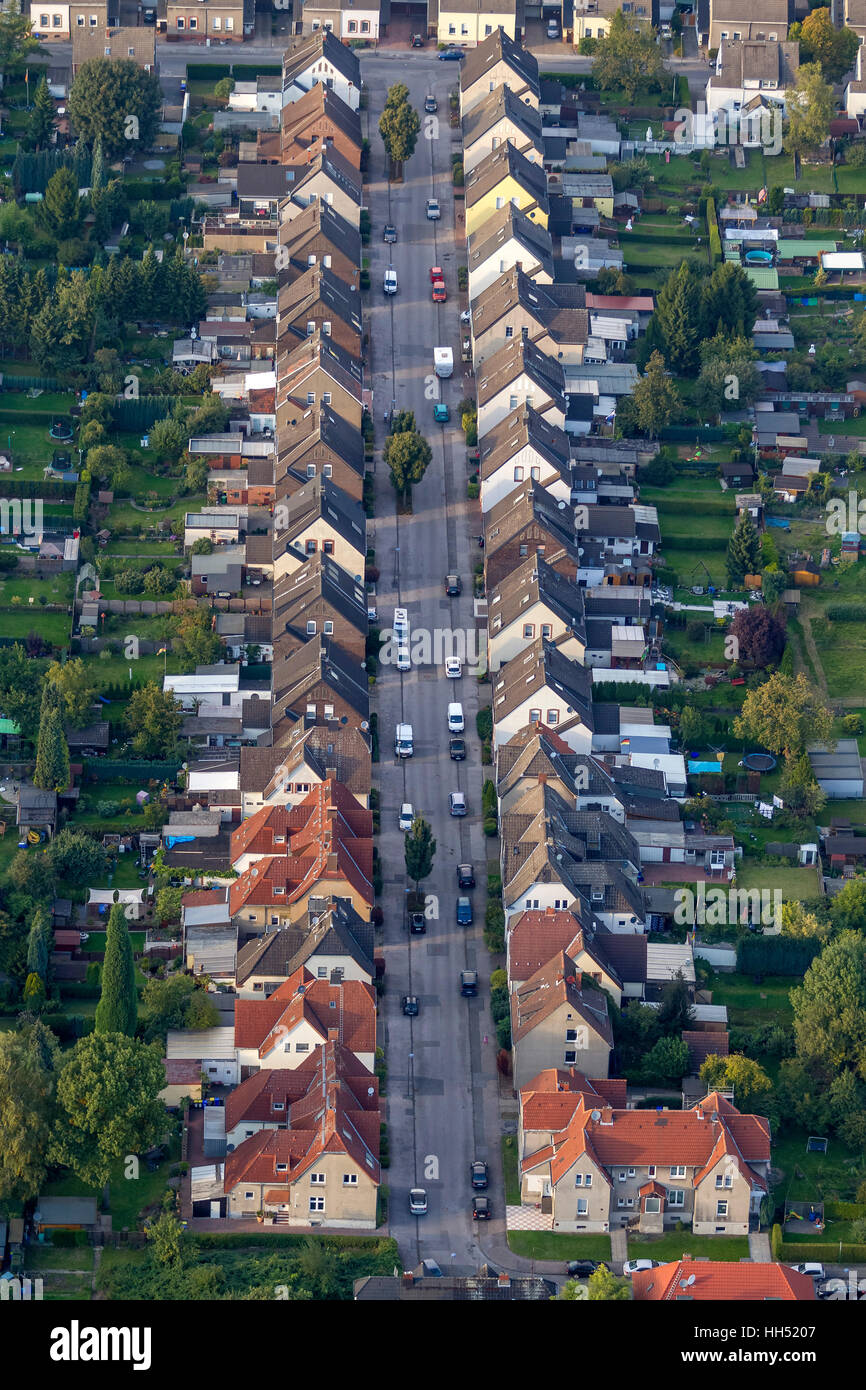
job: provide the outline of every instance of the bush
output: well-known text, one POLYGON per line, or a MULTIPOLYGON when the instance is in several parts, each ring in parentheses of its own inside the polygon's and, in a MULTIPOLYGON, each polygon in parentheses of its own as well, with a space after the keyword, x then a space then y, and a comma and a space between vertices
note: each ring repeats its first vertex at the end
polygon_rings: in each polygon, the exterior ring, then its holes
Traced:
POLYGON ((498 828, 496 818, 494 817, 486 817, 483 822, 483 832, 485 836, 490 837, 496 836, 498 828))
POLYGON ((782 1259, 782 1232, 780 1224, 776 1223, 772 1228, 770 1238, 771 1252, 774 1260, 778 1262, 782 1259))
POLYGON ((844 716, 842 720, 842 730, 846 735, 855 736, 862 734, 864 726, 862 716, 859 714, 855 713, 844 716))
POLYGON ((488 706, 478 710, 476 716, 476 728, 479 738, 483 740, 491 740, 493 731, 492 707, 488 706))
POLYGON ((866 604, 852 602, 828 605, 826 616, 830 621, 861 622, 866 622, 866 604))
POLYGON ((491 991, 505 987, 507 989, 507 971, 499 969, 491 973, 490 982, 491 991))
POLYGON ((501 1019, 497 1022, 496 1027, 497 1044, 500 1049, 504 1051, 510 1050, 512 1044, 510 1024, 510 1016, 501 1019))

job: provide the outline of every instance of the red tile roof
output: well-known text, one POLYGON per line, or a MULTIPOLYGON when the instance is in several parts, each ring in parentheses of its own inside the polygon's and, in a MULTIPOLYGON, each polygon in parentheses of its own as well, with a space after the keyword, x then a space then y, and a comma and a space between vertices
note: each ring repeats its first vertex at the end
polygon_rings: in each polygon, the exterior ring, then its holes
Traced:
POLYGON ((376 997, 374 988, 365 982, 348 980, 337 984, 317 979, 304 967, 300 967, 265 1000, 237 1000, 235 1008, 235 1045, 240 1048, 256 1049, 260 1057, 264 1057, 304 1019, 325 1043, 331 1030, 337 1030, 340 1043, 355 1054, 375 1052, 376 1026, 376 997))
POLYGON ((550 1068, 541 1072, 526 1086, 520 1089, 523 1131, 542 1130, 557 1132, 565 1128, 581 1101, 590 1112, 593 1107, 606 1103, 626 1108, 627 1081, 617 1079, 589 1079, 574 1068, 562 1069, 550 1068))
POLYGON ((352 1052, 338 1042, 328 1041, 309 1055, 297 1068, 263 1069, 241 1082, 229 1095, 226 1102, 226 1130, 230 1131, 239 1123, 254 1121, 286 1128, 295 1114, 303 1114, 302 1101, 321 1080, 323 1065, 333 1069, 335 1081, 354 1109, 379 1111, 378 1078, 359 1062, 352 1052), (280 1102, 284 1108, 275 1112, 272 1101, 280 1102))
POLYGON ((607 995, 599 989, 584 987, 582 972, 575 965, 572 959, 563 950, 515 990, 511 997, 513 1039, 518 1042, 561 1007, 567 1006, 611 1048, 613 1044, 612 1028, 607 1008, 607 995))
POLYGON ((797 1300, 814 1301, 816 1296, 812 1277, 797 1272, 782 1264, 768 1263, 736 1263, 709 1261, 695 1261, 684 1255, 682 1260, 669 1263, 654 1269, 636 1272, 631 1279, 633 1298, 637 1301, 676 1301, 680 1299, 730 1301, 797 1300), (690 1281, 686 1287, 682 1288, 682 1281, 690 1281))

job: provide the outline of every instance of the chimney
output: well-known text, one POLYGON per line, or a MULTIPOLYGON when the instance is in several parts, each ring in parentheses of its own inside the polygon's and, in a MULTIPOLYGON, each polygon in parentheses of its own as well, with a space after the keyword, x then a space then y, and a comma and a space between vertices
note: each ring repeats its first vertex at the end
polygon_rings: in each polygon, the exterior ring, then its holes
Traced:
POLYGON ((332 780, 336 781, 337 775, 337 771, 335 767, 326 767, 326 780, 332 780))
POLYGON ((578 970, 576 973, 575 980, 576 987, 579 993, 582 989, 582 970, 578 970))
POLYGON ((511 1284, 510 1277, 508 1274, 503 1272, 498 1275, 498 1286, 501 1288, 510 1288, 511 1284))
POLYGON ((539 786, 546 786, 548 779, 548 774, 544 773, 539 773, 537 777, 537 781, 539 786))
POLYGON ((601 1112, 601 1123, 605 1125, 613 1125, 613 1113, 611 1105, 605 1105, 601 1112))
POLYGON ((551 906, 547 906, 545 909, 545 916, 551 918, 552 918, 556 910, 551 906))
POLYGON ((329 1028, 327 1035, 329 1043, 339 1041, 339 1035, 340 1031, 339 1028, 329 1028))
POLYGON ((404 1288, 414 1288, 414 1275, 410 1272, 404 1271, 402 1275, 402 1284, 404 1288))
POLYGON ((338 871, 338 857, 336 853, 328 853, 326 869, 329 874, 336 874, 338 871))

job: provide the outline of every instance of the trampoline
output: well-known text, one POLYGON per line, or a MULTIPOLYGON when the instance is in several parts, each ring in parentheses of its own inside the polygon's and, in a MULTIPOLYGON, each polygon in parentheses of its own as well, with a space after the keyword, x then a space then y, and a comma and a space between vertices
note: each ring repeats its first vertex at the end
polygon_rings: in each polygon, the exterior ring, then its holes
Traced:
POLYGON ((49 431, 50 437, 55 440, 68 442, 72 440, 74 433, 74 428, 72 422, 68 419, 61 417, 57 417, 53 421, 49 431))
POLYGON ((742 761, 743 766, 750 770, 765 773, 770 772, 776 765, 776 759, 773 755, 767 754, 749 754, 744 757, 742 761))

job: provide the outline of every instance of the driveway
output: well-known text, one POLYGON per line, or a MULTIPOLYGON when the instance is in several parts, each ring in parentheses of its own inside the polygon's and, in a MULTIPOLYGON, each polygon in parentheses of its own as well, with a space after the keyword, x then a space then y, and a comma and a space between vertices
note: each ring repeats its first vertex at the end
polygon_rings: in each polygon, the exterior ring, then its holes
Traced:
MULTIPOLYGON (((480 686, 465 668, 461 680, 446 680, 440 661, 401 673, 382 664, 372 700, 379 719, 381 762, 373 774, 381 793, 380 851, 384 869, 386 988, 380 1012, 388 1069, 390 1226, 408 1269, 427 1256, 456 1273, 472 1272, 483 1257, 472 1230, 469 1164, 476 1156, 491 1162, 491 1196, 498 1222, 504 1227, 494 1035, 489 1010, 489 959, 480 935, 486 898, 480 806, 482 772, 475 720, 480 686), (403 918, 407 884, 398 812, 407 800, 431 822, 437 846, 433 872, 421 887, 435 900, 426 935, 409 939, 403 918), (456 865, 467 860, 476 865, 475 926, 456 927, 456 865), (446 706, 456 699, 464 705, 468 760, 457 764, 449 761, 446 706), (398 762, 393 755, 394 726, 403 720, 413 725, 415 756, 398 762), (407 1191, 415 1184, 428 1189, 429 1215, 410 1218, 407 1191), (480 997, 468 1001, 460 996, 459 977, 465 967, 479 970, 480 997), (471 813, 464 820, 449 817, 448 793, 463 790, 471 813), (420 1016, 410 1021, 400 1012, 404 992, 419 996, 420 1016)), ((460 136, 448 123, 447 98, 458 77, 456 65, 439 63, 429 50, 416 51, 412 62, 395 63, 396 55, 363 56, 362 73, 370 94, 365 133, 371 142, 371 167, 365 195, 372 219, 371 291, 366 317, 370 341, 368 377, 372 379, 376 428, 376 514, 367 531, 379 570, 378 607, 383 631, 390 626, 396 604, 407 607, 412 633, 474 630, 471 567, 479 556, 477 503, 467 503, 465 450, 455 408, 464 391, 460 359, 453 200, 450 173, 451 140, 460 136), (411 409, 434 454, 424 480, 414 488, 413 514, 396 514, 394 493, 382 460, 383 414, 393 406, 411 409), (389 83, 406 81, 413 105, 421 111, 428 92, 438 97, 440 122, 422 133, 401 185, 388 185, 378 123, 389 83), (445 426, 433 424, 433 347, 451 345, 455 360, 455 376, 442 383, 441 398, 451 405, 452 422, 445 426), (436 263, 444 268, 449 300, 441 306, 431 303, 429 268, 436 263), (463 578, 463 596, 446 599, 442 580, 453 571, 463 578), (389 263, 397 272, 399 293, 386 300, 381 287, 389 263), (425 201, 434 194, 441 202, 442 220, 428 222, 425 201), (381 241, 384 222, 396 224, 400 240, 391 247, 381 241)), ((483 704, 489 701, 490 685, 482 685, 483 704)))

